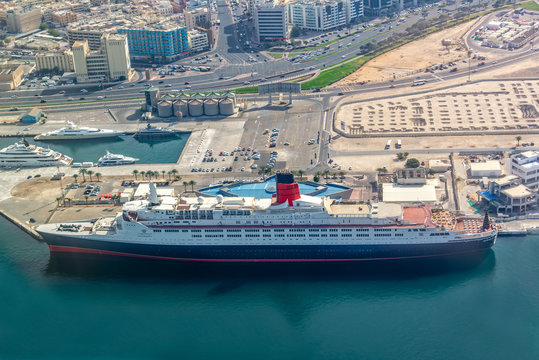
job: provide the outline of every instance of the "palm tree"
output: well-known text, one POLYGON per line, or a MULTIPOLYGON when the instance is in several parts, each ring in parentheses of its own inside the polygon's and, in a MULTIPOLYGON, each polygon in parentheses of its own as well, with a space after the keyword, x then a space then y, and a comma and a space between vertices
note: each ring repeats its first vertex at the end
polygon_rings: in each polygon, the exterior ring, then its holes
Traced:
POLYGON ((84 196, 86 204, 88 204, 88 200, 89 196, 87 195, 84 196))
POLYGON ((62 197, 56 197, 57 205, 58 206, 60 206, 60 202, 62 199, 62 197))
POLYGON ((343 171, 341 171, 337 174, 341 177, 345 175, 345 172, 343 171))
POLYGON ((521 136, 517 136, 516 138, 517 142, 517 146, 519 146, 519 144, 522 139, 522 137, 521 136))
POLYGON ((137 179, 137 175, 139 172, 139 171, 135 169, 135 170, 132 171, 133 176, 134 175, 136 181, 137 179))
POLYGON ((184 192, 188 191, 186 189, 188 188, 186 187, 190 184, 186 181, 183 181, 184 191, 184 192))
POLYGON ((259 169, 258 173, 262 175, 263 175, 263 179, 265 179, 265 175, 266 167, 268 166, 264 165, 261 165, 259 168, 259 169))
POLYGON ((100 176, 101 178, 102 174, 98 172, 96 173, 95 174, 95 175, 97 179, 98 183, 100 180, 100 176))
POLYGON ((145 171, 141 171, 140 173, 142 178, 144 179, 146 172, 145 171))
POLYGON ((298 170, 298 173, 300 177, 300 181, 304 180, 303 179, 303 175, 305 174, 305 171, 303 170, 298 170))
POLYGON ((175 177, 177 176, 175 175, 179 172, 175 169, 172 169, 171 172, 174 176, 175 177))
POLYGON ((90 177, 90 182, 92 182, 92 175, 95 173, 91 170, 87 170, 87 173, 90 177))
POLYGON ((166 178, 165 177, 165 175, 166 171, 164 170, 161 171, 162 175, 162 179, 166 178))
POLYGON ((168 171, 167 173, 168 175, 169 181, 171 181, 171 177, 172 171, 168 171))
POLYGON ((194 180, 190 180, 189 183, 190 187, 191 185, 192 191, 193 193, 194 191, 194 185, 196 185, 196 182, 194 180))
POLYGON ((324 170, 323 173, 324 177, 327 181, 328 178, 328 174, 329 176, 330 172, 329 170, 324 170))
POLYGON ((76 184, 77 182, 78 174, 73 174, 73 177, 76 184))
POLYGON ((85 175, 87 172, 87 170, 83 168, 82 168, 78 171, 83 177, 83 182, 87 181, 85 179, 85 175))

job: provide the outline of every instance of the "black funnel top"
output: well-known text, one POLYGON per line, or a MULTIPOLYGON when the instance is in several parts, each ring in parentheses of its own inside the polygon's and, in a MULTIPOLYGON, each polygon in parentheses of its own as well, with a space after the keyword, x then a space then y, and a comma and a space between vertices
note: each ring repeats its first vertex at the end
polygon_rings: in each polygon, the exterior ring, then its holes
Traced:
POLYGON ((293 174, 289 173, 277 173, 276 176, 276 183, 279 184, 279 183, 286 184, 290 184, 294 183, 294 178, 293 174))

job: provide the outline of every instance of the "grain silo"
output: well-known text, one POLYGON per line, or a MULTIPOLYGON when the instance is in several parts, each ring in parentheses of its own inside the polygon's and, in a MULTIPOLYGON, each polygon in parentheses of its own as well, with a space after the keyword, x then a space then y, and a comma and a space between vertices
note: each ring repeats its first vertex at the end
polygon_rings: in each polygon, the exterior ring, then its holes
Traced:
POLYGON ((189 102, 188 107, 190 116, 199 116, 203 115, 203 102, 197 99, 193 99, 193 100, 189 102))
POLYGON ((175 100, 173 104, 173 109, 174 113, 181 112, 185 117, 188 113, 188 103, 186 100, 182 99, 177 99, 179 100, 175 100))
POLYGON ((225 98, 219 101, 219 110, 221 115, 229 116, 234 114, 234 103, 232 99, 230 98, 225 98))
POLYGON ((168 117, 172 116, 173 112, 173 109, 172 102, 167 100, 162 100, 158 102, 157 106, 158 116, 161 117, 168 117))
POLYGON ((204 114, 207 116, 215 116, 219 114, 219 106, 217 100, 213 98, 209 98, 205 100, 204 101, 204 114))

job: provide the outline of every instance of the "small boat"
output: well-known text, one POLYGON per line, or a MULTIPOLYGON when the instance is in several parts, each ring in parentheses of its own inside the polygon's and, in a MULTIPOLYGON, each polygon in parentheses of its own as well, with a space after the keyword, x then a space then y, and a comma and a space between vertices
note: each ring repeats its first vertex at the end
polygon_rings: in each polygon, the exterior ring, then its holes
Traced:
POLYGON ((99 159, 97 163, 97 166, 110 166, 125 165, 132 164, 139 160, 139 159, 122 155, 120 154, 113 154, 108 151, 107 150, 107 154, 99 159))
POLYGON ((85 168, 93 167, 94 165, 94 163, 92 162, 82 162, 82 167, 85 168))
POLYGON ((107 138, 111 138, 119 136, 125 134, 122 132, 113 130, 93 128, 87 127, 80 127, 76 125, 71 121, 67 121, 66 126, 58 130, 47 132, 36 136, 33 140, 38 140, 42 141, 47 140, 65 140, 84 139, 107 138))
POLYGON ((160 139, 164 138, 173 137, 177 135, 177 131, 172 129, 165 128, 152 126, 148 123, 146 127, 138 130, 134 135, 135 138, 140 139, 160 139))
POLYGON ((80 168, 82 167, 82 163, 80 162, 75 162, 70 165, 74 168, 80 168))

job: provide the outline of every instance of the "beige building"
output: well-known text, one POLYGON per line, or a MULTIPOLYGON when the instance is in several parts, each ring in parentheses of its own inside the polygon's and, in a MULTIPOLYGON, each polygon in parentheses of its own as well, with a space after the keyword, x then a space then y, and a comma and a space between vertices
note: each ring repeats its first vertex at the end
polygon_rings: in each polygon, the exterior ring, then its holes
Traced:
POLYGON ((197 30, 190 30, 192 31, 188 31, 189 47, 190 51, 193 52, 198 52, 206 50, 209 48, 209 45, 207 33, 197 30))
POLYGON ((33 30, 37 29, 40 27, 42 15, 41 14, 41 9, 33 7, 18 7, 20 8, 11 9, 6 12, 6 16, 7 30, 10 33, 24 33, 33 30))
POLYGON ((74 43, 72 49, 74 70, 76 74, 78 83, 126 80, 130 79, 133 74, 133 70, 130 65, 129 52, 127 45, 127 39, 125 35, 113 34, 106 34, 102 37, 100 49, 96 51, 91 51, 87 41, 78 41, 74 43))
POLYGON ((205 28, 209 28, 208 24, 211 23, 211 15, 207 7, 202 7, 192 10, 185 10, 184 15, 185 19, 185 23, 188 30, 193 30, 197 26, 205 28))
POLYGON ((36 68, 38 70, 51 70, 56 69, 63 72, 74 72, 73 55, 72 50, 68 50, 62 53, 57 53, 37 54, 35 58, 36 68))
POLYGON ((67 10, 61 10, 63 11, 59 11, 51 13, 51 20, 56 23, 60 24, 63 27, 67 26, 70 23, 74 22, 78 20, 78 16, 79 15, 74 12, 67 10))
POLYGON ((24 73, 22 65, 16 64, 9 64, 5 62, 4 64, 0 65, 0 91, 5 91, 14 89, 17 86, 22 82, 24 73))

